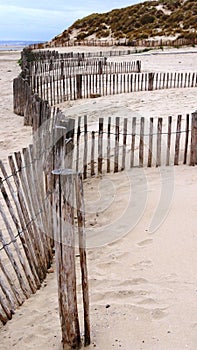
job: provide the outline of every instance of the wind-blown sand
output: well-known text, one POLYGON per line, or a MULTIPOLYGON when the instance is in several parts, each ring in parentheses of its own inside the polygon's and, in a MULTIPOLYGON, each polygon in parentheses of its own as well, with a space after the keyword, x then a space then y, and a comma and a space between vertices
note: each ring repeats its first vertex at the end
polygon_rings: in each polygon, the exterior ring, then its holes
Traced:
MULTIPOLYGON (((100 228, 113 231, 120 229, 119 239, 113 242, 111 238, 106 246, 88 249, 88 264, 90 288, 91 322, 92 343, 89 349, 108 350, 112 349, 135 350, 181 350, 186 349, 195 350, 197 345, 197 274, 197 235, 196 230, 197 190, 197 176, 196 167, 179 166, 161 173, 160 169, 134 169, 128 172, 87 180, 84 185, 86 197, 87 219, 87 227, 96 230, 100 228), (165 219, 152 234, 149 230, 152 218, 157 207, 165 183, 170 184, 173 195, 172 201, 168 202, 165 219), (134 198, 134 210, 137 206, 136 226, 132 229, 121 220, 130 200, 134 198), (103 198, 107 204, 105 210, 102 210, 103 198), (96 204, 97 214, 91 211, 96 204), (133 185, 129 191, 130 178, 133 185)), ((1 337, 1 349, 6 350, 12 348, 17 350, 30 349, 61 350, 61 333, 58 315, 57 284, 55 274, 49 274, 42 288, 23 305, 6 325, 0 329, 1 337)), ((67 103, 63 108, 67 115, 76 116, 85 114, 89 115, 92 122, 100 116, 118 115, 125 116, 136 114, 149 117, 174 115, 190 113, 197 109, 197 89, 177 89, 127 94, 93 100, 84 100, 67 103)), ((0 95, 1 117, 0 137, 1 141, 0 157, 5 161, 9 153, 20 149, 30 142, 31 129, 23 126, 23 118, 12 114, 12 79, 20 72, 16 62, 19 53, 6 53, 3 57, 0 52, 1 90, 0 95)), ((162 72, 177 66, 177 61, 181 62, 181 70, 196 71, 197 66, 196 54, 187 53, 172 55, 163 54, 157 55, 152 52, 140 56, 143 64, 157 71, 160 65, 162 72)), ((80 316, 82 315, 81 302, 79 300, 80 316)), ((80 279, 78 288, 80 292, 80 279)))

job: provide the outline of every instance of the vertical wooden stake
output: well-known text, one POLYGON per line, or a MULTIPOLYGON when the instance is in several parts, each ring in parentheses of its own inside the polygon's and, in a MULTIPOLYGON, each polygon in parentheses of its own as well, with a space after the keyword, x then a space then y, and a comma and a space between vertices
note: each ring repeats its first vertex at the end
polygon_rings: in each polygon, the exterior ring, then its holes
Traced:
POLYGON ((170 155, 171 139, 171 134, 172 120, 172 116, 169 116, 168 119, 168 127, 167 142, 166 160, 166 166, 169 166, 170 164, 170 155))
POLYGON ((87 115, 85 115, 84 118, 84 149, 83 166, 83 178, 86 179, 87 177, 87 161, 88 145, 88 141, 87 136, 88 138, 87 131, 87 115))
POLYGON ((56 212, 56 216, 53 221, 56 232, 56 237, 55 241, 56 249, 56 259, 58 283, 59 305, 60 316, 62 331, 62 336, 63 350, 80 349, 81 343, 79 324, 77 303, 76 286, 75 252, 74 220, 74 174, 66 169, 59 171, 53 171, 53 174, 58 175, 59 180, 56 193, 54 212, 56 212))
POLYGON ((157 136, 157 150, 156 163, 156 167, 161 166, 161 144, 162 128, 162 118, 158 118, 157 136))
POLYGON ((143 167, 144 155, 144 117, 141 117, 140 130, 140 136, 139 151, 139 166, 142 167, 143 167))
POLYGON ((184 157, 183 164, 187 164, 187 156, 188 148, 189 132, 189 114, 187 114, 186 117, 186 121, 185 136, 185 144, 184 153, 184 157))
POLYGON ((79 145, 80 141, 81 127, 81 117, 78 117, 78 121, 77 134, 77 139, 76 154, 76 172, 78 172, 79 168, 79 145))
POLYGON ((90 343, 90 322, 89 299, 88 276, 86 256, 86 247, 85 224, 85 209, 84 202, 83 185, 81 175, 76 176, 76 196, 77 210, 78 226, 79 244, 80 260, 82 279, 83 304, 84 306, 84 324, 85 344, 83 345, 88 346, 90 343))
POLYGON ((116 117, 115 134, 115 145, 114 162, 114 173, 118 172, 118 167, 119 169, 118 165, 119 157, 119 134, 120 122, 120 118, 118 117, 116 117))
POLYGON ((77 74, 76 77, 77 95, 77 99, 81 99, 82 97, 82 74, 77 74))
POLYGON ((191 134, 191 148, 190 161, 190 165, 194 166, 195 165, 197 164, 197 111, 193 113, 192 114, 191 134))
POLYGON ((149 137, 149 143, 148 158, 148 162, 147 166, 150 167, 152 166, 152 161, 153 145, 153 118, 150 118, 150 122, 149 137))
POLYGON ((102 174, 102 169, 103 153, 103 123, 104 119, 103 118, 99 118, 99 128, 98 145, 98 174, 102 174))
POLYGON ((121 170, 124 170, 125 169, 125 165, 126 151, 127 135, 127 127, 128 119, 126 118, 124 118, 123 134, 123 144, 122 159, 122 166, 121 170))
POLYGON ((136 117, 133 117, 132 122, 132 133, 131 148, 131 152, 130 165, 131 169, 134 165, 134 160, 135 144, 136 128, 136 117))
POLYGON ((180 144, 181 128, 181 122, 182 116, 180 115, 178 115, 177 122, 176 138, 175 145, 175 152, 174 161, 174 165, 178 165, 179 160, 180 144))
POLYGON ((111 132, 111 117, 109 117, 108 120, 108 124, 107 139, 107 173, 110 173, 110 154, 111 150, 110 146, 111 132))
POLYGON ((95 147, 95 133, 96 132, 92 131, 92 138, 91 153, 91 176, 94 176, 95 174, 94 163, 95 147))

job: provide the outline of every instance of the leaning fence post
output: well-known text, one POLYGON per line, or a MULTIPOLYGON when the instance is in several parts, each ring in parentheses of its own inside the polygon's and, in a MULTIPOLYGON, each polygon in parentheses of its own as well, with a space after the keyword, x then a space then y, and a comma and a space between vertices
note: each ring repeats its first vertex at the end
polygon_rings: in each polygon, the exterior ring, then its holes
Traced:
POLYGON ((191 165, 195 166, 193 165, 197 164, 197 111, 196 111, 193 113, 192 114, 191 134, 191 146, 190 161, 190 165, 191 165))

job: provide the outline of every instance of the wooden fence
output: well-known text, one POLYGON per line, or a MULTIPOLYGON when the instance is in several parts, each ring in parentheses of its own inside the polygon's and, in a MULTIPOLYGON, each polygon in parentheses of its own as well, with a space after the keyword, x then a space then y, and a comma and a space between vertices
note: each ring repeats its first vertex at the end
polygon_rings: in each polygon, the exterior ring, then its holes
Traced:
POLYGON ((39 62, 39 61, 43 62, 51 60, 53 61, 56 60, 68 60, 66 59, 82 60, 96 58, 100 58, 101 60, 105 57, 122 56, 129 55, 134 53, 134 49, 129 49, 115 50, 115 49, 103 51, 81 52, 69 52, 59 53, 58 51, 54 50, 34 51, 33 52, 31 48, 26 48, 21 52, 22 68, 23 69, 31 62, 35 61, 39 62))
POLYGON ((52 60, 44 62, 36 61, 29 63, 29 71, 28 76, 29 74, 30 79, 36 78, 38 76, 42 76, 42 77, 50 75, 50 74, 63 77, 72 76, 78 74, 93 74, 100 73, 98 74, 107 73, 122 73, 141 72, 141 61, 116 62, 107 62, 107 58, 102 58, 95 59, 86 59, 82 60, 80 59, 52 60))
MULTIPOLYGON (((197 164, 197 113, 185 116, 149 119, 142 118, 106 119, 100 118, 98 124, 88 123, 87 117, 79 118, 76 127, 74 119, 66 119, 59 109, 50 106, 61 101, 59 80, 55 80, 46 87, 46 83, 38 83, 37 94, 32 91, 26 70, 14 82, 14 111, 18 114, 24 115, 25 123, 33 127, 33 144, 9 157, 9 165, 8 169, 0 162, 1 175, 0 186, 0 218, 2 226, 0 233, 0 267, 2 272, 0 302, 0 319, 5 324, 19 306, 39 288, 53 259, 53 247, 55 246, 58 283, 58 296, 63 345, 64 350, 81 347, 80 327, 77 307, 75 251, 74 218, 77 216, 80 263, 84 312, 85 346, 90 344, 90 330, 88 284, 86 257, 86 245, 84 225, 85 215, 82 178, 130 169, 134 167, 188 164, 193 165, 197 164), (76 206, 74 210, 74 194, 76 206)), ((196 86, 196 73, 158 74, 149 73, 148 75, 140 74, 105 74, 79 75, 70 78, 70 84, 65 80, 65 92, 62 96, 69 92, 68 98, 81 98, 93 93, 117 93, 130 91, 151 90, 158 88, 196 86), (109 86, 103 79, 111 75, 109 86)))
MULTIPOLYGON (((74 76, 58 76, 52 73, 47 76, 33 76, 31 82, 32 90, 40 96, 44 100, 48 100, 51 106, 70 100, 75 100, 79 98, 87 98, 112 95, 123 93, 128 93, 140 91, 149 91, 161 89, 197 87, 197 72, 182 72, 171 73, 167 72, 165 73, 125 73, 123 74, 119 73, 113 74, 109 73, 97 74, 78 74, 74 76)), ((22 84, 16 84, 17 88, 25 88, 22 84)), ((19 91, 16 95, 22 96, 19 91)))
POLYGON ((81 341, 76 293, 75 240, 74 229, 74 216, 78 217, 79 250, 82 279, 82 290, 84 310, 84 327, 85 333, 84 344, 89 346, 90 338, 89 303, 84 224, 85 216, 82 179, 79 173, 59 173, 59 168, 72 168, 72 161, 74 129, 74 120, 65 118, 63 114, 58 110, 50 108, 47 102, 33 96, 31 97, 33 122, 33 144, 9 157, 9 164, 7 168, 0 160, 0 220, 1 224, 0 237, 0 267, 1 271, 0 284, 1 288, 0 297, 0 319, 3 324, 10 320, 18 307, 41 287, 42 283, 53 260, 53 250, 55 246, 58 283, 59 305, 63 344, 63 349, 80 348, 81 341), (72 200, 75 187, 76 205, 75 210, 72 200), (65 140, 69 140, 68 144, 65 140))
POLYGON ((100 39, 83 40, 79 41, 75 40, 70 40, 66 41, 66 40, 60 38, 60 39, 50 43, 33 44, 29 46, 32 49, 38 49, 58 47, 62 47, 83 46, 96 46, 100 47, 121 46, 146 47, 151 47, 152 48, 166 46, 175 47, 191 45, 196 45, 197 43, 197 38, 185 39, 187 38, 179 38, 174 40, 166 39, 156 39, 158 40, 150 39, 144 39, 130 40, 125 38, 117 40, 118 39, 109 39, 103 40, 105 39, 98 40, 100 39))
MULTIPOLYGON (((197 86, 197 72, 181 72, 141 73, 141 61, 134 62, 110 63, 106 61, 106 56, 101 56, 103 59, 96 59, 97 56, 104 55, 104 53, 96 53, 94 59, 91 59, 90 53, 74 54, 60 54, 56 52, 44 52, 32 53, 27 50, 23 50, 22 55, 22 64, 23 70, 21 76, 15 79, 14 84, 14 111, 19 114, 24 115, 24 102, 29 94, 31 95, 36 94, 43 100, 47 100, 51 106, 70 100, 85 98, 104 96, 122 93, 128 93, 136 91, 142 91, 173 88, 193 87, 197 86)), ((107 55, 112 55, 109 51, 107 55)), ((117 54, 123 53, 119 51, 117 54)))
POLYGON ((170 116, 166 118, 153 118, 147 119, 143 117, 123 118, 116 117, 114 120, 110 117, 108 119, 100 118, 98 122, 89 124, 86 116, 83 118, 79 117, 74 142, 75 144, 73 158, 73 167, 82 173, 84 178, 95 176, 107 173, 128 170, 134 167, 139 167, 168 166, 184 164, 192 165, 196 165, 197 145, 196 147, 197 137, 197 114, 196 112, 191 115, 187 114, 186 116, 179 115, 175 117, 170 116))

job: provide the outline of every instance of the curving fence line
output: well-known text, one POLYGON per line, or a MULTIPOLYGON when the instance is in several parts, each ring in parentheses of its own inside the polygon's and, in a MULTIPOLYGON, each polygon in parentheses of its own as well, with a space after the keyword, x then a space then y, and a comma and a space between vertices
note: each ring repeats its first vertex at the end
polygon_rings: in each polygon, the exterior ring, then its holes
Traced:
MULTIPOLYGON (((15 152, 14 156, 9 156, 9 168, 0 162, 1 177, 0 182, 0 265, 1 273, 0 284, 1 288, 0 297, 0 320, 4 324, 11 318, 17 308, 28 298, 39 289, 51 265, 55 252, 58 282, 58 295, 63 345, 64 349, 80 348, 82 341, 81 337, 77 305, 76 282, 75 245, 76 231, 78 235, 82 291, 84 311, 84 345, 90 345, 90 327, 88 281, 86 257, 85 215, 82 179, 94 176, 100 176, 106 173, 132 169, 134 167, 171 165, 186 164, 193 165, 197 164, 197 111, 190 115, 164 118, 133 118, 99 119, 98 123, 88 123, 88 116, 80 117, 76 120, 66 118, 58 108, 52 108, 50 99, 44 100, 42 95, 35 94, 27 78, 27 71, 22 71, 22 75, 14 80, 14 112, 24 116, 25 124, 32 125, 33 133, 33 143, 21 152, 15 152), (73 225, 76 217, 77 224, 73 225)), ((159 74, 152 74, 142 81, 147 90, 153 90, 154 86, 171 87, 170 78, 175 76, 167 73, 164 80, 159 74)), ((196 87, 196 73, 187 73, 182 75, 177 74, 174 80, 181 87, 191 84, 196 87)), ((136 77, 135 86, 142 86, 141 74, 131 75, 136 77)), ((78 78, 78 89, 76 94, 83 91, 83 78, 78 78)), ((120 85, 118 73, 114 79, 120 85)), ((123 87, 127 85, 123 78, 123 87)))

